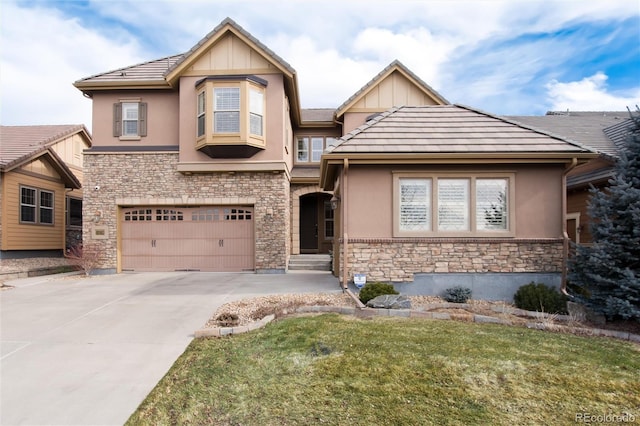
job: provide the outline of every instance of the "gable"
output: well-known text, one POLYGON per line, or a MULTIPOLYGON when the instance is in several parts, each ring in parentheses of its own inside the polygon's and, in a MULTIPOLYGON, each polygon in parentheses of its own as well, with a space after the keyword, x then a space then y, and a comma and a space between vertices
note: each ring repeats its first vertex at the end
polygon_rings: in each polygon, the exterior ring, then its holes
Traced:
POLYGON ((429 105, 437 105, 433 98, 427 95, 424 90, 420 88, 397 70, 373 86, 358 100, 349 108, 348 112, 373 112, 382 110, 386 110, 395 106, 410 105, 414 106, 429 105))
POLYGON ((49 178, 60 179, 60 175, 50 162, 46 160, 46 156, 41 156, 23 165, 15 170, 29 173, 49 178))
POLYGON ((382 112, 393 107, 406 106, 418 106, 445 105, 450 104, 447 100, 398 61, 396 60, 388 66, 340 106, 336 111, 336 117, 340 117, 348 113, 365 113, 382 112))
POLYGON ((222 72, 227 73, 231 71, 243 73, 253 73, 260 74, 278 72, 277 68, 270 62, 258 51, 232 33, 227 33, 208 50, 202 53, 198 59, 191 65, 186 68, 183 75, 211 73, 222 72))

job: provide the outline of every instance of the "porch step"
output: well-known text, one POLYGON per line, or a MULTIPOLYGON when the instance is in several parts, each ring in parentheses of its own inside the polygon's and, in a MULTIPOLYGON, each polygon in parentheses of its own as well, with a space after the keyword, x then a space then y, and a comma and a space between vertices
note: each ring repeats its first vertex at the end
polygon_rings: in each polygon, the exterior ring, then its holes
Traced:
POLYGON ((294 255, 290 257, 289 266, 288 270, 303 270, 326 271, 331 271, 331 259, 329 254, 302 254, 300 255, 294 255))

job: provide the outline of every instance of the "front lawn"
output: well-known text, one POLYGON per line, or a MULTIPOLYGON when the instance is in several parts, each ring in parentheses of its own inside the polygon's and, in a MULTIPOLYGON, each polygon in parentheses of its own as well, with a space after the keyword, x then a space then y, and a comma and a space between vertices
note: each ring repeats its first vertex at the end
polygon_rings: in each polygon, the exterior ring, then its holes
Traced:
POLYGON ((580 416, 613 416, 640 421, 640 347, 631 343, 601 338, 590 338, 503 326, 413 319, 381 318, 363 320, 333 314, 319 316, 291 318, 272 323, 263 329, 233 337, 195 340, 127 422, 131 425, 163 424, 280 425, 398 425, 489 424, 493 425, 534 424, 572 424, 580 416))

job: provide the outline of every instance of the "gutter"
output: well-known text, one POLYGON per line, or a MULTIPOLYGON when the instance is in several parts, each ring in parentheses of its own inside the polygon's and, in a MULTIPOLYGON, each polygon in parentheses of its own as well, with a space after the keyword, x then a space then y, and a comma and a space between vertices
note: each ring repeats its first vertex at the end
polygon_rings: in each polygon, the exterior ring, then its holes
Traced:
POLYGON ((344 157, 343 162, 343 171, 342 194, 342 210, 343 246, 343 256, 342 267, 343 271, 342 282, 342 286, 344 290, 348 290, 348 232, 347 228, 348 220, 347 222, 348 192, 348 179, 349 159, 344 157))
POLYGON ((561 286, 560 290, 565 295, 570 296, 566 290, 567 282, 568 256, 569 256, 569 238, 567 228, 567 175, 578 165, 578 161, 576 157, 574 157, 569 165, 567 165, 562 175, 562 227, 563 249, 563 254, 561 286))

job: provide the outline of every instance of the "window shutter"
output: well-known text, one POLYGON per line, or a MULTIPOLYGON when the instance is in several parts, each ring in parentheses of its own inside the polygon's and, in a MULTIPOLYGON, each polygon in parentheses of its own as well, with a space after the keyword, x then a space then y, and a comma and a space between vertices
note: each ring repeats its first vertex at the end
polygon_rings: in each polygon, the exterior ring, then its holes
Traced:
POLYGON ((139 104, 139 109, 138 113, 139 115, 138 119, 139 123, 139 136, 147 136, 147 104, 146 102, 142 102, 140 103, 139 104))
POLYGON ((114 103, 113 108, 113 137, 117 137, 121 136, 122 132, 122 107, 121 103, 114 103))

